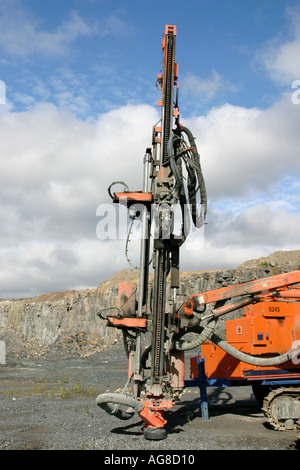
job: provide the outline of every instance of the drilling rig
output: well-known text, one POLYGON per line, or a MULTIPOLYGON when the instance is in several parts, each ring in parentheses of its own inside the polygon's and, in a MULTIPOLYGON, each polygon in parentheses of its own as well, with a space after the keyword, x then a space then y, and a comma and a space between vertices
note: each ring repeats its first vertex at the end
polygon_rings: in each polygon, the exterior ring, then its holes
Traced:
MULTIPOLYGON (((144 425, 144 438, 157 440, 166 438, 165 411, 171 408, 180 397, 187 383, 185 379, 185 351, 202 347, 205 352, 207 372, 204 380, 215 379, 250 381, 243 364, 249 365, 247 371, 271 370, 279 379, 292 380, 293 391, 286 387, 277 396, 276 391, 264 405, 274 423, 300 419, 300 367, 291 361, 300 350, 300 271, 295 271, 213 291, 198 293, 190 297, 180 307, 177 303, 177 291, 180 286, 180 250, 192 229, 201 229, 205 223, 207 210, 207 194, 198 151, 192 132, 180 123, 179 102, 178 64, 174 61, 177 33, 176 26, 166 25, 162 41, 163 61, 162 73, 157 75, 157 85, 161 91, 161 98, 158 102, 161 112, 161 119, 152 128, 152 146, 146 148, 143 161, 143 190, 131 191, 125 183, 123 192, 113 192, 112 188, 118 181, 111 184, 108 191, 114 203, 125 205, 130 212, 132 220, 138 218, 140 223, 139 284, 123 281, 119 286, 118 305, 100 311, 99 316, 107 321, 107 325, 121 330, 128 359, 128 384, 132 385, 132 393, 105 393, 98 396, 96 402, 100 408, 122 420, 130 419, 137 412, 144 425), (231 335, 227 342, 218 337, 215 332, 219 316, 242 308, 245 316, 242 323, 234 324, 231 329, 237 332, 237 336, 231 335), (179 208, 180 220, 179 234, 175 228, 175 208, 179 208), (226 359, 228 363, 219 376, 215 369, 226 359), (152 263, 153 279, 151 287, 149 280, 149 268, 152 263), (194 340, 185 340, 185 335, 192 332, 194 340), (167 295, 167 282, 171 297, 171 303, 167 295), (279 341, 284 331, 285 341, 279 341), (288 373, 281 367, 287 364, 288 373), (231 374, 239 366, 239 373, 231 374), (260 347, 253 346, 253 339, 260 347)), ((197 356, 191 359, 191 377, 198 381, 197 356)), ((256 378, 262 384, 262 376, 258 374, 256 378)))

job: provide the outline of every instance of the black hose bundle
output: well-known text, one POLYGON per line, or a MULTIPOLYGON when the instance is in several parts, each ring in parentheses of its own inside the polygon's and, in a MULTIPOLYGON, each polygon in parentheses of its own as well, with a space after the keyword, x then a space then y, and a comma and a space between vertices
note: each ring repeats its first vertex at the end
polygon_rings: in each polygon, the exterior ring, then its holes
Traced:
POLYGON ((175 178, 175 189, 178 201, 181 207, 182 215, 182 243, 186 238, 190 229, 190 224, 189 215, 186 207, 189 206, 193 223, 195 227, 200 228, 204 223, 207 211, 207 196, 205 184, 200 162, 200 157, 198 153, 194 138, 190 130, 185 127, 181 127, 181 132, 177 129, 173 132, 172 139, 169 146, 169 160, 172 171, 175 178), (187 174, 187 195, 184 183, 183 170, 183 162, 185 166, 187 174), (188 142, 184 139, 182 133, 186 134, 188 142), (200 194, 200 202, 197 202, 197 195, 200 194), (200 204, 200 210, 197 209, 200 204))
POLYGON ((190 160, 191 161, 187 160, 187 169, 189 176, 188 186, 189 196, 189 202, 191 206, 192 212, 192 219, 196 227, 201 227, 204 223, 206 217, 207 209, 207 197, 205 184, 203 175, 200 163, 200 157, 196 147, 195 140, 192 134, 188 128, 182 126, 182 131, 187 135, 190 145, 190 160), (200 195, 201 206, 200 213, 197 213, 197 200, 196 202, 197 191, 199 191, 200 195))

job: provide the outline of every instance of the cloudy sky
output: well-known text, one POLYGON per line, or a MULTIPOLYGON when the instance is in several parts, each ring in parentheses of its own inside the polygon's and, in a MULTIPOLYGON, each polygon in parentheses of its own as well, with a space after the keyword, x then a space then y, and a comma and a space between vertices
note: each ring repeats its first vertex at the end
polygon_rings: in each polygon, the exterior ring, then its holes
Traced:
MULTIPOLYGON (((298 1, 286 0, 162 0, 157 3, 143 0, 0 0, 0 155, 1 163, 0 297, 28 297, 39 293, 94 287, 114 273, 129 266, 124 255, 125 241, 123 236, 105 239, 98 230, 104 207, 109 212, 110 203, 107 188, 113 180, 124 180, 131 189, 141 189, 143 154, 151 144, 152 125, 158 121, 160 111, 156 104, 161 94, 155 87, 156 75, 161 72, 161 42, 165 24, 177 25, 176 60, 179 64, 180 102, 181 120, 196 136, 208 193, 208 214, 205 229, 182 251, 181 270, 235 267, 245 260, 267 255, 275 250, 299 249, 300 206, 300 10, 298 1)), ((130 246, 132 260, 137 256, 135 241, 130 246)))

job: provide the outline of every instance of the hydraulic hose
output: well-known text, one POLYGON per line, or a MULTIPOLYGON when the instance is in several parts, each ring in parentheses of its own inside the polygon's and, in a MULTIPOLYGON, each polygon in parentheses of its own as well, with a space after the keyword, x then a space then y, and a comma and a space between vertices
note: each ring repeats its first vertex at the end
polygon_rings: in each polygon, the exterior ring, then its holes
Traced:
POLYGON ((179 340, 174 343, 176 344, 173 345, 176 350, 185 351, 194 349, 200 346, 201 344, 210 339, 215 329, 218 318, 213 318, 215 319, 210 320, 205 327, 200 327, 201 331, 200 332, 193 340, 189 341, 180 342, 179 340))
POLYGON ((187 135, 189 142, 192 148, 192 158, 193 166, 196 171, 198 181, 201 200, 201 209, 200 216, 197 216, 196 209, 196 202, 194 193, 195 189, 191 188, 190 198, 192 202, 193 208, 193 220, 196 227, 200 227, 202 226, 206 217, 207 209, 207 197, 206 188, 201 167, 200 160, 195 141, 193 135, 190 130, 186 127, 182 127, 182 131, 187 135))
POLYGON ((190 208, 192 221, 196 228, 200 228, 204 223, 206 217, 207 207, 207 197, 205 184, 200 163, 200 159, 195 142, 195 140, 190 130, 182 126, 181 131, 188 137, 188 143, 184 138, 176 129, 171 137, 170 135, 168 146, 168 156, 171 169, 175 179, 175 185, 174 189, 175 199, 180 203, 182 214, 181 245, 185 240, 190 230, 190 223, 188 213, 186 209, 188 204, 190 208), (182 169, 183 161, 187 172, 187 196, 185 193, 184 181, 182 169), (197 195, 198 191, 200 195, 200 203, 197 202, 197 195), (200 214, 197 209, 200 205, 200 214))
POLYGON ((105 411, 109 414, 113 415, 122 420, 127 420, 131 418, 134 414, 134 412, 140 412, 145 407, 142 403, 133 397, 124 394, 114 393, 105 393, 99 395, 96 399, 96 404, 105 411), (129 410, 124 411, 119 408, 120 405, 124 405, 129 407, 129 410))
POLYGON ((263 358, 250 355, 239 351, 217 335, 214 331, 218 319, 212 319, 204 328, 200 327, 201 330, 197 337, 191 341, 179 342, 181 341, 176 341, 174 345, 175 349, 178 350, 185 351, 197 348, 202 344, 209 339, 227 353, 239 360, 251 365, 255 365, 263 367, 275 366, 283 364, 291 360, 295 355, 300 353, 300 344, 297 344, 296 346, 285 353, 274 357, 263 358))
POLYGON ((237 350, 216 334, 212 334, 211 341, 213 342, 222 349, 237 359, 246 363, 263 367, 274 366, 280 365, 287 362, 291 360, 297 351, 300 352, 300 344, 296 344, 298 345, 287 352, 278 356, 266 358, 263 358, 249 355, 237 350))

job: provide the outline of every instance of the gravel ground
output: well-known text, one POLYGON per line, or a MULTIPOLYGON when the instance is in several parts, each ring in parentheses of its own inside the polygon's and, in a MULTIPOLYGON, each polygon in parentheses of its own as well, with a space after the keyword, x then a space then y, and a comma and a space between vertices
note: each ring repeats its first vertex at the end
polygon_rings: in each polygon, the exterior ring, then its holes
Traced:
POLYGON ((108 451, 103 455, 117 456, 119 452, 151 451, 185 453, 202 450, 298 450, 295 431, 278 432, 269 428, 250 387, 220 388, 208 388, 208 395, 210 419, 206 421, 201 420, 199 388, 187 388, 181 401, 165 414, 167 421, 167 439, 159 441, 150 441, 143 438, 141 421, 137 415, 127 421, 122 421, 108 415, 96 405, 95 400, 98 394, 108 391, 114 392, 125 386, 127 375, 127 360, 121 346, 116 345, 86 357, 65 357, 50 355, 34 358, 7 358, 6 365, 0 365, 0 450, 99 450, 108 451))

